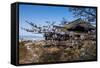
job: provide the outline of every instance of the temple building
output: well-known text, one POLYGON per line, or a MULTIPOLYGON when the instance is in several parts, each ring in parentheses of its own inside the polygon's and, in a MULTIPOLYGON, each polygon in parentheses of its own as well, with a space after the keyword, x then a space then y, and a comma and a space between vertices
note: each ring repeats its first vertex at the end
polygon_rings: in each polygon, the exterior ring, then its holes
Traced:
POLYGON ((73 31, 78 31, 85 32, 93 30, 95 30, 95 27, 89 22, 85 21, 80 18, 78 19, 77 19, 71 22, 68 22, 70 23, 63 26, 66 28, 68 29, 66 30, 73 31))

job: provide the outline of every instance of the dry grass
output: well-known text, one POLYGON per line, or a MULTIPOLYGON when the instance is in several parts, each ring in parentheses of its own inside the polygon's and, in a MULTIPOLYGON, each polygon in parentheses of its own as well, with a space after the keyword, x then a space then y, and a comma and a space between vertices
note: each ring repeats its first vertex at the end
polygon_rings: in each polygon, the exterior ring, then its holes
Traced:
MULTIPOLYGON (((72 47, 67 47, 59 46, 61 47, 51 45, 50 47, 44 47, 45 43, 42 39, 42 41, 34 42, 32 43, 34 44, 29 45, 31 49, 31 51, 26 49, 25 47, 25 43, 21 42, 20 41, 19 50, 19 62, 20 64, 31 63, 43 63, 50 62, 65 61, 70 61, 85 60, 92 60, 96 59, 96 41, 91 40, 87 39, 88 40, 82 40, 82 41, 80 40, 77 45, 71 46, 72 47)), ((71 43, 70 41, 68 44, 71 43)))

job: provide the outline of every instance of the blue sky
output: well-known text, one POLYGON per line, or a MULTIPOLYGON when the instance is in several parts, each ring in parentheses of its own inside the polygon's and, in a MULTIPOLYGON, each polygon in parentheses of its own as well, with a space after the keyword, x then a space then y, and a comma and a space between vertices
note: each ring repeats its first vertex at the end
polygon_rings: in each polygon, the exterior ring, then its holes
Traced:
MULTIPOLYGON (((76 19, 72 17, 74 16, 68 11, 68 7, 64 7, 52 6, 48 6, 34 5, 28 5, 24 4, 26 5, 22 4, 20 5, 19 6, 19 35, 34 35, 32 34, 34 33, 27 32, 21 29, 20 28, 20 27, 31 28, 30 25, 25 22, 26 20, 30 22, 32 22, 40 26, 45 25, 47 24, 44 22, 48 21, 52 21, 50 22, 55 21, 56 21, 56 24, 59 24, 62 20, 63 16, 67 21, 70 21, 76 19)), ((33 34, 35 35, 37 35, 37 34, 33 34)))
POLYGON ((19 35, 22 36, 38 36, 42 37, 44 35, 39 34, 35 34, 33 33, 27 32, 21 29, 21 27, 28 28, 29 29, 32 27, 27 23, 25 22, 26 20, 30 22, 32 22, 38 25, 39 26, 41 26, 46 25, 46 21, 50 21, 51 22, 55 21, 57 25, 61 23, 63 16, 68 22, 69 20, 69 22, 74 20, 78 18, 73 17, 73 14, 70 12, 69 12, 68 8, 70 7, 62 7, 58 6, 60 7, 56 6, 46 6, 38 5, 34 5, 20 4, 19 7, 19 35))

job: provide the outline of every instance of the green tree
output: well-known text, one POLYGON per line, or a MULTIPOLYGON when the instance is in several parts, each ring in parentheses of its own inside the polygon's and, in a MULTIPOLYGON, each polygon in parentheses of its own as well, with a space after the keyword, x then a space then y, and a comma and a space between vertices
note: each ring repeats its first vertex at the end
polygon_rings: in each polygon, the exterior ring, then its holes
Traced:
POLYGON ((84 19, 90 22, 95 22, 96 20, 96 10, 98 10, 94 7, 89 8, 83 7, 71 7, 70 6, 69 11, 72 12, 75 17, 79 17, 84 19))

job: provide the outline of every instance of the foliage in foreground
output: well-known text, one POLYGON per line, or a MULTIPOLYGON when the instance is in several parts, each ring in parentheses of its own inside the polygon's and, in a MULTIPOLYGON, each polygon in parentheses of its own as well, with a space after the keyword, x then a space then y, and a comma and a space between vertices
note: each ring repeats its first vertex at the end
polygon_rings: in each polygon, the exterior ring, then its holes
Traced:
POLYGON ((30 45, 29 44, 30 50, 27 50, 25 46, 24 42, 20 42, 19 45, 20 43, 19 48, 19 62, 20 64, 31 63, 39 63, 52 62, 67 61, 71 61, 86 60, 95 60, 96 58, 96 41, 89 40, 86 40, 82 41, 76 45, 69 47, 68 47, 58 46, 60 47, 52 45, 48 47, 46 47, 43 45, 45 41, 38 41, 37 43, 35 42, 30 45), (81 46, 78 45, 80 44, 81 46))

